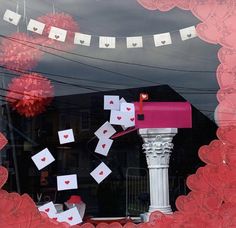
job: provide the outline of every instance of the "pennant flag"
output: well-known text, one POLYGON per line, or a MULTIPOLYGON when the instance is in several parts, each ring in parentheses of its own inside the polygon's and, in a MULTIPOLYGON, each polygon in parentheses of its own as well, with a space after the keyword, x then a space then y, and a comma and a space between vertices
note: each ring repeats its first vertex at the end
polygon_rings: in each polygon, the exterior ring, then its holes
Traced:
POLYGON ((99 163, 101 164, 97 166, 90 174, 96 181, 99 184, 100 183, 112 172, 106 164, 102 162, 103 163, 99 163))
POLYGON ((161 34, 156 34, 152 37, 154 37, 154 42, 156 47, 161 46, 172 44, 172 42, 171 38, 170 33, 163 33, 161 34))
POLYGON ((67 33, 67 31, 66 30, 51 26, 51 31, 50 29, 49 35, 48 37, 55 40, 63 42, 65 42, 66 37, 67 33))
POLYGON ((74 41, 74 45, 75 44, 86 46, 90 46, 91 40, 91 35, 84 34, 80 33, 75 33, 74 41))
POLYGON ((5 135, 0 132, 0 150, 1 150, 5 147, 8 142, 8 141, 5 136, 5 135))
POLYGON ((3 17, 3 20, 8 22, 12 24, 17 26, 21 18, 21 15, 10 10, 6 10, 3 17))
POLYGON ((40 34, 42 34, 45 27, 45 24, 35 20, 31 19, 30 20, 28 24, 27 29, 27 30, 40 34))
POLYGON ((186 40, 196 37, 197 37, 197 35, 196 31, 195 26, 193 26, 179 30, 181 38, 183 41, 186 40))
POLYGON ((143 40, 142 36, 138 36, 136 37, 128 37, 126 38, 127 44, 127 48, 142 48, 143 46, 143 40))
POLYGON ((99 39, 99 48, 115 48, 116 42, 116 38, 114 37, 108 37, 100 36, 99 39))

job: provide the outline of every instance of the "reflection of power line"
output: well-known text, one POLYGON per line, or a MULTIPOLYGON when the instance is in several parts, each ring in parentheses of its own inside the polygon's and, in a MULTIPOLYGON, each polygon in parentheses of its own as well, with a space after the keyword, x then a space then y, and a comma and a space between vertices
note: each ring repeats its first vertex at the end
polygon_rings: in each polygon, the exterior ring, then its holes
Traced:
MULTIPOLYGON (((155 81, 147 80, 131 75, 118 72, 117 72, 100 67, 92 65, 76 60, 61 56, 51 52, 43 50, 39 48, 31 46, 25 43, 30 43, 38 46, 38 44, 33 42, 25 41, 18 39, 9 37, 2 35, 0 35, 0 37, 11 40, 12 41, 17 42, 21 44, 29 47, 35 49, 37 49, 43 52, 72 62, 78 63, 85 66, 99 70, 109 73, 115 74, 126 78, 133 79, 144 82, 155 83, 156 85, 156 82, 155 81), (22 41, 23 43, 22 43, 18 41, 22 41)), ((174 88, 179 88, 197 90, 203 90, 198 88, 193 88, 176 86, 170 85, 174 88)), ((178 69, 174 69, 162 67, 157 67, 158 69, 165 70, 170 69, 168 70, 173 70, 178 71, 178 69)), ((181 70, 181 72, 194 72, 194 71, 189 71, 181 70)), ((214 90, 215 92, 215 89, 211 89, 209 88, 207 90, 214 90)), ((200 71, 195 71, 196 73, 199 73, 200 71)), ((206 73, 209 71, 201 71, 206 73)), ((144 66, 144 65, 137 64, 137 65, 144 66)), ((59 51, 62 51, 58 49, 56 49, 59 51)), ((128 63, 126 64, 130 64, 132 63, 128 63)), ((210 72, 213 73, 213 72, 214 71, 210 72)), ((46 46, 41 46, 44 47, 46 46)), ((147 64, 146 66, 148 66, 147 64)), ((203 89, 205 90, 207 89, 203 89)))

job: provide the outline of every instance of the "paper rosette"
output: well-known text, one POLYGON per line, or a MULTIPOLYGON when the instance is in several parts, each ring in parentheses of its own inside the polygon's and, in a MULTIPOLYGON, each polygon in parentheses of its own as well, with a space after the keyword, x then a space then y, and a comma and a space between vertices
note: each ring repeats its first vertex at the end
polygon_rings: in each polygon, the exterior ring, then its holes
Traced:
POLYGON ((50 81, 39 74, 33 73, 31 74, 24 74, 19 77, 13 79, 8 86, 8 90, 7 92, 6 99, 9 103, 12 108, 18 112, 18 113, 27 117, 32 117, 42 113, 51 102, 54 95, 54 90, 52 85, 50 81))
POLYGON ((62 50, 67 50, 72 48, 73 47, 74 35, 75 32, 79 32, 79 26, 77 22, 68 14, 62 13, 51 13, 47 14, 37 18, 37 21, 39 21, 45 24, 45 28, 43 34, 45 37, 45 44, 53 47, 54 48, 58 48, 62 50), (47 38, 49 34, 51 27, 51 26, 66 30, 67 32, 65 43, 47 38))
POLYGON ((11 37, 5 38, 3 38, 0 47, 0 64, 7 68, 8 69, 16 71, 23 70, 29 70, 33 69, 41 58, 43 54, 42 53, 32 42, 34 42, 34 41, 31 37, 26 34, 22 33, 15 33, 10 36, 11 37))

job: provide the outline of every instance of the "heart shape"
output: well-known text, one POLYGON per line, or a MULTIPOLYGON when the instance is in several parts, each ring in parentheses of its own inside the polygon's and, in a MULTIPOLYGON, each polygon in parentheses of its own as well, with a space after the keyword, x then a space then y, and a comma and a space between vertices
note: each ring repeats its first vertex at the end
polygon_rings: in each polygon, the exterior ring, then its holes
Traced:
POLYGON ((130 119, 133 123, 134 119, 134 118, 130 118, 130 119))
POLYGON ((107 132, 107 130, 105 130, 104 129, 103 134, 106 134, 107 132))
POLYGON ((64 135, 64 138, 67 139, 69 135, 64 135))
POLYGON ((73 218, 72 216, 67 219, 70 220, 70 221, 74 219, 73 218))
POLYGON ((59 35, 55 35, 55 37, 57 40, 60 36, 59 35))
POLYGON ((107 47, 109 47, 109 44, 107 43, 104 45, 107 47))
POLYGON ((49 212, 50 210, 50 208, 48 208, 44 210, 46 211, 44 212, 49 212))
POLYGON ((121 116, 117 116, 117 119, 120 120, 123 118, 121 116))
POLYGON ((132 46, 135 47, 137 46, 137 43, 132 43, 132 46))
POLYGON ((148 95, 147 97, 147 94, 143 94, 141 95, 142 99, 147 99, 148 95))
POLYGON ((84 42, 84 40, 80 40, 80 43, 83 44, 84 42))
POLYGON ((71 182, 69 181, 65 181, 65 184, 69 184, 71 182))
POLYGON ((167 42, 165 41, 161 41, 162 44, 165 44, 167 42))
POLYGON ((46 159, 46 157, 44 157, 40 159, 42 160, 40 161, 45 161, 46 159))
POLYGON ((102 147, 105 148, 106 144, 102 144, 102 147))
POLYGON ((129 111, 132 109, 128 107, 126 108, 128 112, 129 111))
POLYGON ((9 18, 9 21, 12 22, 13 20, 13 18, 9 18))
POLYGON ((33 31, 37 31, 38 29, 35 27, 33 27, 33 31))
POLYGON ((112 100, 108 103, 113 104, 114 104, 114 102, 112 100))
POLYGON ((103 175, 103 171, 101 171, 100 170, 99 175, 103 175))

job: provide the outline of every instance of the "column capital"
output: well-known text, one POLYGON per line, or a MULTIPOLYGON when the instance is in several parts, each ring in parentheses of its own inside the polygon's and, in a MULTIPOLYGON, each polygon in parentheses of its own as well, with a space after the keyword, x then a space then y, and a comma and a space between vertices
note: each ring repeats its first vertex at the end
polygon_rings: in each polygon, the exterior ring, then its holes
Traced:
POLYGON ((142 138, 144 143, 143 145, 144 153, 146 154, 146 158, 148 166, 149 169, 154 168, 168 168, 169 166, 169 161, 171 150, 172 150, 174 145, 173 145, 172 141, 177 132, 177 128, 148 128, 144 129, 139 129, 139 134, 142 138))

